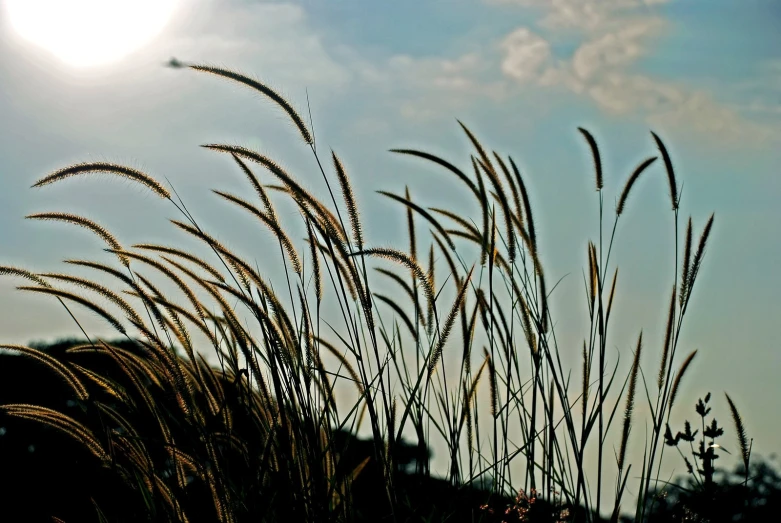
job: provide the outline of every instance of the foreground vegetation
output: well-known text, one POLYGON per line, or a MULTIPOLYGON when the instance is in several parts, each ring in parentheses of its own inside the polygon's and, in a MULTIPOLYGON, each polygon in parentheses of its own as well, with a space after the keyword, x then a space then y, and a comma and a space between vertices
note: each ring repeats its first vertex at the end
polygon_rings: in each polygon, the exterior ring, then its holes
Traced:
MULTIPOLYGON (((662 347, 650 353, 639 334, 626 371, 606 354, 619 271, 610 264, 613 242, 636 180, 651 173, 656 155, 640 163, 618 192, 612 227, 605 215, 605 187, 598 147, 591 133, 579 128, 592 154, 599 211, 598 240, 588 243, 584 283, 589 324, 574 375, 561 363, 574 355, 559 348, 548 302, 554 286, 543 268, 529 191, 515 160, 486 149, 466 125, 460 124, 473 149, 468 170, 419 149, 396 149, 397 154, 438 165, 468 191, 477 209, 475 220, 451 209, 425 207, 409 194, 380 191, 403 209, 409 241, 406 249, 373 246, 364 236, 359 208, 342 161, 331 151, 327 169, 309 126, 286 100, 260 82, 230 71, 201 65, 190 68, 238 82, 262 94, 283 109, 310 151, 327 188, 328 200, 319 199, 275 160, 244 147, 212 143, 203 147, 224 155, 254 192, 252 198, 215 190, 220 199, 252 217, 270 234, 254 261, 236 254, 199 223, 174 191, 142 171, 106 162, 79 163, 53 172, 34 184, 40 187, 99 172, 125 177, 174 206, 182 215, 171 223, 204 246, 201 253, 166 245, 140 244, 127 247, 93 219, 61 212, 36 213, 27 218, 75 224, 103 239, 116 263, 66 259, 68 265, 93 272, 94 278, 1 266, 0 273, 28 280, 19 289, 58 299, 82 331, 86 342, 49 349, 4 344, 0 347, 42 365, 62 389, 40 396, 2 397, 2 423, 59 435, 60 447, 45 459, 60 462, 62 475, 77 467, 95 480, 93 493, 80 501, 96 518, 111 521, 328 521, 487 520, 594 521, 632 511, 637 521, 649 520, 660 502, 656 492, 664 445, 675 441, 668 425, 681 383, 697 353, 679 354, 679 338, 713 225, 712 215, 696 240, 691 218, 679 235, 679 187, 670 157, 660 137, 651 133, 662 162, 674 220, 675 282, 671 282, 662 347), (78 307, 96 313, 124 338, 122 344, 92 337, 77 321, 78 307), (449 466, 442 480, 431 478, 429 446, 444 448, 449 466), (355 454, 355 435, 365 425, 372 452, 355 454), (284 224, 278 205, 294 205, 301 221, 284 224), (629 464, 629 437, 642 452, 642 463, 629 464), (637 420, 635 406, 646 401, 651 419, 637 420), (638 498, 631 509, 625 495, 630 483, 638 498), (434 490, 451 501, 431 507, 434 490), (585 465, 592 454, 598 463, 592 475, 585 465), (285 277, 273 282, 263 275, 276 271, 285 277), (651 360, 654 370, 642 372, 641 363, 651 360), (257 168, 274 182, 263 182, 257 168)), ((749 467, 750 447, 737 408, 727 395, 744 466, 749 467)), ((68 521, 68 496, 44 515, 68 521)))

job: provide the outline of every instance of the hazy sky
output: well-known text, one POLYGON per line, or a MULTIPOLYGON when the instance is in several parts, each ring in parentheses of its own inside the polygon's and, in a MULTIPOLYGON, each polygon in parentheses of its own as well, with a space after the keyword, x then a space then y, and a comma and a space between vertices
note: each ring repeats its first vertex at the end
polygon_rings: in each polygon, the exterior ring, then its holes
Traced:
MULTIPOLYGON (((305 111, 308 91, 318 143, 339 153, 354 181, 371 244, 401 246, 403 218, 397 205, 372 191, 379 189, 401 192, 407 183, 417 201, 431 205, 467 201, 449 176, 420 162, 391 155, 389 147, 414 147, 438 153, 467 168, 470 150, 454 118, 467 123, 489 147, 514 157, 524 170, 536 213, 543 260, 551 282, 568 274, 554 294, 554 320, 563 350, 570 346, 574 367, 586 324, 582 278, 587 240, 597 236, 597 205, 590 154, 576 127, 591 129, 602 149, 606 184, 605 200, 611 225, 613 204, 627 176, 640 161, 657 152, 648 130, 654 130, 667 143, 683 189, 681 227, 690 213, 698 235, 712 211, 716 213, 714 230, 684 329, 679 355, 701 349, 680 396, 681 416, 694 414, 688 405, 712 390, 719 421, 731 428, 722 392, 727 390, 741 409, 756 450, 765 455, 778 450, 780 381, 781 253, 778 231, 781 220, 781 7, 776 0, 400 0, 306 0, 285 2, 181 0, 173 22, 147 46, 115 63, 88 69, 72 68, 15 35, 6 19, 0 19, 0 264, 14 264, 40 271, 67 270, 60 259, 106 257, 93 236, 66 226, 23 220, 32 211, 78 212, 104 223, 126 244, 181 238, 165 222, 176 210, 129 184, 99 177, 30 190, 31 183, 54 169, 84 160, 111 160, 141 168, 161 180, 167 177, 203 221, 249 254, 265 236, 242 237, 232 219, 239 215, 209 193, 207 189, 247 190, 239 174, 227 159, 197 146, 209 142, 240 143, 270 154, 315 189, 321 181, 309 152, 282 112, 248 90, 195 72, 162 67, 170 57, 234 68, 267 82, 305 111)), ((636 334, 644 329, 646 368, 656 371, 673 268, 672 216, 664 172, 659 161, 636 186, 618 231, 614 259, 621 268, 612 348, 628 363, 636 334)), ((0 340, 18 342, 78 333, 56 302, 14 291, 17 280, 0 279, 0 340)))

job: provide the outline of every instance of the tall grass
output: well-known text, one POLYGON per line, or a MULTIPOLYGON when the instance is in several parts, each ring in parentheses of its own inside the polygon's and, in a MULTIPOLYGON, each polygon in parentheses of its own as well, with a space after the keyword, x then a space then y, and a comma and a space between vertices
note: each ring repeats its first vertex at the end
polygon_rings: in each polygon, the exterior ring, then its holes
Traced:
MULTIPOLYGON (((87 426, 69 414, 30 405, 3 405, 3 413, 47 424, 82 442, 103 465, 115 468, 145 499, 150 510, 174 520, 198 520, 192 494, 206 492, 213 520, 225 522, 286 517, 301 521, 349 521, 357 518, 349 492, 367 462, 345 468, 335 433, 369 427, 385 493, 385 506, 378 506, 374 519, 406 520, 414 510, 399 495, 400 466, 395 457, 406 435, 422 448, 439 442, 447 451, 447 478, 454 487, 489 484, 497 499, 523 491, 570 508, 570 518, 592 521, 608 512, 617 521, 630 483, 636 481, 636 518, 641 521, 650 505, 662 458, 661 440, 681 382, 695 354, 679 355, 679 338, 713 225, 712 215, 695 243, 691 218, 679 250, 679 187, 670 157, 658 135, 652 136, 662 160, 674 221, 675 265, 663 345, 656 351, 645 347, 639 333, 628 372, 609 362, 607 350, 619 272, 610 255, 637 179, 652 176, 656 155, 640 163, 620 190, 615 209, 607 208, 599 147, 590 132, 579 128, 592 154, 599 213, 597 239, 588 243, 584 284, 589 322, 574 380, 562 361, 572 357, 558 346, 548 300, 554 287, 543 266, 529 189, 515 161, 485 147, 465 124, 459 122, 473 149, 466 169, 418 149, 393 149, 401 157, 434 163, 450 174, 471 196, 479 213, 474 219, 457 210, 428 207, 410 194, 379 191, 405 211, 409 242, 405 249, 374 245, 363 234, 360 208, 344 165, 333 150, 324 158, 311 131, 292 104, 258 81, 225 69, 192 65, 194 70, 240 83, 270 99, 285 112, 310 151, 328 190, 321 199, 275 160, 248 148, 226 144, 207 144, 252 190, 240 195, 214 190, 236 213, 245 213, 272 236, 259 250, 260 265, 226 247, 198 221, 175 192, 144 172, 109 163, 83 163, 55 171, 34 184, 38 187, 97 172, 111 173, 141 185, 182 214, 173 225, 203 245, 201 252, 154 244, 123 245, 95 220, 59 212, 31 214, 28 218, 63 221, 97 234, 116 257, 119 267, 92 260, 66 260, 69 265, 94 271, 95 279, 1 267, 0 272, 32 281, 19 289, 57 298, 78 323, 73 306, 87 307, 127 339, 140 339, 144 358, 95 338, 55 359, 33 348, 4 346, 49 366, 88 407, 105 413, 99 426, 87 426), (118 372, 107 376, 91 373, 74 358, 88 352, 110 359, 118 372), (296 207, 300 223, 285 223, 276 209, 282 200, 296 207), (264 275, 276 250, 284 280, 272 282, 264 275), (643 445, 642 464, 629 463, 629 438, 643 445), (149 420, 153 436, 135 433, 138 417, 149 420), (634 407, 646 401, 651 419, 639 422, 634 407), (653 357, 657 371, 643 373, 640 365, 653 357), (596 455, 596 472, 586 470, 588 455, 596 455), (206 353, 220 363, 207 365, 206 353), (158 391, 170 401, 155 401, 158 391)), ((417 474, 431 475, 429 463, 419 463, 417 474)))

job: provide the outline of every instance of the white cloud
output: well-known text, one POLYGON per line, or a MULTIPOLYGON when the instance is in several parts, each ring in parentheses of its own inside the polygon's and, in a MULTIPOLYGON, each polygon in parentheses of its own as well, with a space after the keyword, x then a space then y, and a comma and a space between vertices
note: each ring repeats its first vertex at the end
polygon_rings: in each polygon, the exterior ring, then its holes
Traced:
POLYGON ((579 79, 588 80, 605 69, 612 70, 625 67, 634 62, 647 51, 642 40, 647 36, 655 34, 662 24, 661 20, 654 18, 639 20, 615 32, 610 32, 583 44, 576 51, 572 59, 572 66, 579 79))
POLYGON ((683 84, 657 80, 647 76, 620 71, 602 74, 597 81, 582 85, 581 93, 589 98, 600 108, 611 115, 637 117, 654 126, 659 126, 689 133, 694 132, 722 144, 736 143, 761 145, 769 140, 781 140, 781 128, 770 126, 745 118, 737 108, 718 102, 707 92, 689 88, 683 84))
POLYGON ((504 100, 509 94, 507 80, 490 78, 496 74, 497 62, 484 52, 471 52, 452 59, 446 59, 434 57, 415 58, 408 55, 396 55, 379 65, 360 59, 356 60, 356 76, 362 79, 371 89, 385 100, 393 99, 400 109, 400 115, 406 119, 420 122, 429 121, 438 117, 451 116, 479 98, 488 98, 498 102, 504 100))
POLYGON ((539 9, 545 13, 540 22, 540 26, 552 29, 574 29, 590 31, 602 30, 607 26, 614 26, 617 17, 626 12, 639 11, 647 11, 652 6, 669 2, 671 0, 484 0, 490 4, 516 5, 524 7, 539 9))
POLYGON ((508 81, 496 77, 497 62, 486 58, 487 54, 477 51, 449 59, 432 56, 421 58, 398 54, 381 61, 368 57, 361 48, 347 44, 326 46, 316 24, 299 4, 262 2, 225 2, 214 0, 198 0, 198 9, 192 9, 188 20, 180 20, 178 33, 174 34, 169 46, 173 55, 185 61, 196 61, 223 66, 254 75, 284 95, 287 88, 315 88, 318 96, 362 92, 370 92, 384 104, 395 105, 401 117, 420 121, 453 114, 479 97, 487 97, 498 102, 507 96, 508 81))
POLYGON ((415 58, 405 55, 396 55, 388 61, 386 71, 393 81, 400 82, 402 88, 416 90, 435 90, 440 93, 474 95, 479 94, 496 97, 500 97, 501 93, 495 84, 482 80, 492 69, 493 64, 486 60, 480 53, 472 52, 461 56, 455 59, 427 58, 415 58))
MULTIPOLYGON (((741 108, 720 103, 705 91, 640 74, 631 67, 643 56, 650 53, 653 39, 663 31, 666 22, 656 14, 653 6, 669 0, 485 0, 495 4, 513 4, 542 11, 542 18, 539 24, 552 38, 557 38, 569 29, 579 29, 581 42, 570 58, 552 55, 550 42, 523 26, 509 33, 500 47, 502 55, 502 73, 510 80, 523 86, 560 87, 587 98, 608 114, 633 116, 655 125, 664 125, 701 133, 717 140, 728 142, 737 141, 757 143, 770 139, 781 139, 781 126, 765 125, 742 116, 761 111, 763 103, 741 108)), ((774 65, 769 63, 767 77, 772 77, 774 65)))
POLYGON ((776 126, 769 126, 744 118, 739 112, 728 106, 721 104, 704 92, 683 92, 683 99, 666 111, 659 110, 650 113, 647 119, 653 125, 659 125, 674 129, 688 129, 713 138, 715 142, 723 144, 737 143, 742 146, 765 144, 769 141, 778 141, 781 137, 781 130, 776 126))
POLYGON ((747 103, 742 105, 741 108, 746 111, 749 112, 759 113, 767 115, 781 115, 781 106, 779 105, 764 103, 762 100, 754 99, 747 103))
POLYGON ((224 3, 211 0, 202 0, 187 13, 187 18, 182 20, 168 45, 172 53, 182 60, 211 63, 258 72, 264 80, 272 78, 275 84, 301 86, 316 86, 320 89, 335 89, 343 86, 351 80, 351 71, 338 62, 327 49, 301 6, 291 3, 224 3))
POLYGON ((501 69, 503 73, 519 82, 524 82, 538 78, 542 67, 552 57, 549 43, 541 37, 522 27, 509 34, 502 42, 500 47, 504 52, 504 58, 501 64, 501 69))
POLYGON ((339 92, 353 83, 369 89, 390 104, 395 104, 403 118, 422 121, 460 111, 480 98, 502 102, 517 91, 517 86, 559 87, 587 98, 607 112, 616 115, 633 115, 647 121, 670 122, 706 133, 725 135, 726 130, 747 129, 754 135, 768 134, 740 117, 743 111, 720 104, 706 93, 636 73, 631 67, 643 56, 650 53, 653 41, 666 27, 655 6, 670 0, 484 0, 490 3, 513 4, 541 11, 540 32, 520 26, 496 42, 489 42, 455 58, 394 56, 381 63, 367 59, 359 48, 343 46, 328 50, 301 6, 288 3, 231 3, 230 9, 213 0, 203 0, 205 7, 198 11, 202 24, 190 23, 172 45, 183 59, 202 58, 212 63, 228 64, 258 73, 264 81, 271 79, 276 85, 317 87, 321 91, 339 92), (578 30, 582 41, 571 56, 556 56, 546 33, 552 38, 573 28, 578 30))
POLYGON ((613 114, 626 114, 636 112, 658 113, 663 112, 669 112, 684 103, 687 97, 681 90, 667 84, 654 81, 646 76, 613 73, 606 75, 586 90, 587 94, 602 108, 613 114))

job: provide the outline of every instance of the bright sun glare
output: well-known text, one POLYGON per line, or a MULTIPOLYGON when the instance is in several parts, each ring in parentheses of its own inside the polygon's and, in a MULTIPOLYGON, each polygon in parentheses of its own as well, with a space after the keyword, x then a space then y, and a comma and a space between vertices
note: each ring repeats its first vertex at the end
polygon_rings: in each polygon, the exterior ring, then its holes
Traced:
POLYGON ((95 66, 113 62, 135 51, 160 33, 170 19, 179 0, 5 0, 6 9, 11 24, 21 37, 49 51, 65 63, 79 67, 95 66))

